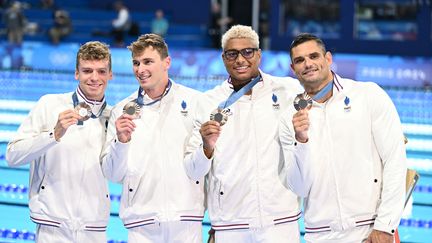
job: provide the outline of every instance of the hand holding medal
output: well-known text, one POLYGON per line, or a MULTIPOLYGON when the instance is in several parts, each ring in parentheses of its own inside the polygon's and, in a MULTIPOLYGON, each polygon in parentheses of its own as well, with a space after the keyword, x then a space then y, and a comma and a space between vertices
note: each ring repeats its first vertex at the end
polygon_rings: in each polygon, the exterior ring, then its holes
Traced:
POLYGON ((312 98, 305 92, 301 93, 296 96, 293 102, 295 108, 298 112, 294 114, 292 121, 295 132, 295 137, 297 141, 304 143, 308 141, 308 133, 307 133, 309 126, 308 110, 312 107, 312 102, 313 104, 312 98))
POLYGON ((331 93, 333 85, 333 81, 330 81, 320 90, 312 97, 305 92, 297 95, 293 102, 295 108, 298 112, 294 114, 293 118, 292 120, 295 132, 295 137, 298 142, 304 143, 308 141, 308 131, 310 123, 308 115, 308 109, 312 108, 313 100, 318 101, 325 99, 331 93))
POLYGON ((202 137, 203 143, 203 149, 205 154, 209 159, 213 154, 216 142, 220 134, 222 126, 228 122, 228 116, 233 115, 228 107, 235 103, 239 99, 248 92, 263 78, 259 75, 254 78, 248 83, 239 90, 237 91, 234 90, 230 95, 227 100, 222 101, 216 109, 211 112, 210 117, 210 121, 206 122, 202 125, 200 129, 200 133, 202 137), (215 122, 219 123, 219 127, 216 123, 215 122))
MULTIPOLYGON (((124 106, 123 111, 123 115, 120 116, 115 122, 116 133, 118 141, 123 142, 121 143, 126 143, 130 141, 132 137, 132 133, 133 133, 136 127, 136 126, 133 120, 138 118, 140 117, 140 113, 139 109, 137 112, 135 105, 137 104, 135 102, 131 101, 124 106)), ((140 109, 139 105, 138 108, 140 109)))
POLYGON ((69 127, 78 123, 79 119, 81 119, 81 117, 76 110, 69 109, 60 113, 55 127, 54 128, 54 136, 55 140, 59 142, 60 140, 64 135, 69 127))
POLYGON ((237 91, 233 91, 230 95, 227 100, 221 102, 217 108, 210 114, 210 120, 216 121, 222 126, 227 122, 229 114, 230 116, 231 114, 230 110, 228 107, 235 103, 235 102, 252 89, 254 85, 255 85, 262 79, 261 75, 259 75, 253 79, 239 90, 237 91))

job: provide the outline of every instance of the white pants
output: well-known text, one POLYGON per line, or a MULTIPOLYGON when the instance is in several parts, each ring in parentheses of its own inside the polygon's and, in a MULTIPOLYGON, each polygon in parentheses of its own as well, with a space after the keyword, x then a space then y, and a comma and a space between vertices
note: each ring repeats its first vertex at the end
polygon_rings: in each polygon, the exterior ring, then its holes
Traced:
POLYGON ((106 232, 84 231, 85 230, 75 231, 65 227, 58 227, 41 225, 37 225, 36 234, 36 243, 84 243, 88 242, 95 243, 107 243, 106 232))
POLYGON ((175 221, 173 222, 158 222, 154 224, 142 226, 134 228, 128 230, 128 243, 202 243, 202 222, 195 222, 175 221))
POLYGON ((300 233, 299 226, 297 222, 291 223, 272 226, 267 227, 263 228, 242 230, 238 230, 216 231, 215 235, 216 243, 281 243, 300 243, 300 233))
POLYGON ((363 226, 357 227, 352 229, 341 232, 334 232, 328 231, 330 232, 314 233, 306 233, 304 238, 307 243, 337 243, 341 242, 348 243, 360 243, 367 239, 367 238, 372 231, 372 226, 363 226))

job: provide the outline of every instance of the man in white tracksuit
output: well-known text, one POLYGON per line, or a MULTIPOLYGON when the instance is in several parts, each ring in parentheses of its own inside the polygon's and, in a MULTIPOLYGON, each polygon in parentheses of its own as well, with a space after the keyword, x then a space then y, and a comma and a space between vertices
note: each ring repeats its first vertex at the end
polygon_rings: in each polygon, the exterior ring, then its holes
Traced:
POLYGON ((376 83, 358 82, 340 77, 331 71, 332 55, 326 50, 323 42, 315 36, 308 34, 300 34, 291 45, 291 66, 308 94, 313 100, 311 106, 297 112, 286 113, 282 120, 280 137, 286 159, 284 169, 281 173, 282 180, 286 186, 306 199, 304 200, 306 242, 377 242, 391 243, 402 214, 405 196, 406 157, 402 127, 395 107, 386 93, 376 83))
POLYGON ((30 163, 30 179, 29 204, 31 220, 37 224, 36 242, 40 243, 91 242, 106 242, 106 229, 109 217, 110 207, 110 200, 107 183, 103 175, 100 163, 100 157, 105 140, 106 126, 111 111, 106 105, 104 94, 108 80, 112 79, 111 62, 111 55, 107 45, 100 42, 88 42, 80 47, 77 55, 75 79, 79 80, 79 84, 75 92, 60 94, 50 94, 43 96, 20 126, 16 135, 8 144, 6 158, 10 166, 18 166, 30 163))
POLYGON ((222 38, 223 53, 222 57, 230 78, 220 85, 209 91, 198 102, 199 106, 194 121, 194 132, 187 148, 187 155, 185 159, 185 167, 189 176, 194 180, 201 180, 205 175, 207 180, 207 204, 212 227, 215 231, 216 242, 299 242, 299 231, 298 220, 300 216, 298 198, 290 191, 286 189, 278 179, 278 164, 283 159, 278 138, 278 125, 279 117, 292 102, 293 95, 303 90, 297 80, 290 78, 276 78, 261 72, 258 67, 261 59, 258 36, 249 26, 236 25, 227 31, 222 38), (238 100, 233 99, 236 95, 238 100))
POLYGON ((120 216, 125 226, 128 230, 128 243, 139 242, 183 242, 202 243, 202 223, 204 212, 203 179, 190 180, 186 174, 183 165, 185 143, 190 136, 193 127, 192 122, 192 114, 195 110, 195 98, 199 92, 173 82, 168 76, 168 72, 171 62, 167 46, 162 37, 155 34, 145 34, 140 37, 128 47, 132 53, 134 75, 139 83, 139 89, 114 107, 110 121, 107 138, 107 145, 103 161, 104 170, 108 178, 116 182, 121 182, 123 186, 120 209, 120 216))

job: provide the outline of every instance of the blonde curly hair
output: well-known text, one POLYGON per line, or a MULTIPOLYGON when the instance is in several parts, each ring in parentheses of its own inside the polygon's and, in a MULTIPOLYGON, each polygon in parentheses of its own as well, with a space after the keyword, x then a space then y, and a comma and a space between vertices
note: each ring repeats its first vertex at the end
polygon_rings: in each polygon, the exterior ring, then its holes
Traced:
POLYGON ((223 35, 221 41, 222 49, 225 50, 226 45, 229 40, 239 38, 243 38, 251 40, 254 48, 259 48, 259 39, 258 35, 250 26, 240 25, 234 25, 223 35))
POLYGON ((111 58, 111 54, 109 49, 109 45, 99 41, 90 41, 80 46, 80 47, 76 57, 76 69, 78 70, 80 60, 108 60, 109 62, 109 67, 110 71, 112 69, 111 58))

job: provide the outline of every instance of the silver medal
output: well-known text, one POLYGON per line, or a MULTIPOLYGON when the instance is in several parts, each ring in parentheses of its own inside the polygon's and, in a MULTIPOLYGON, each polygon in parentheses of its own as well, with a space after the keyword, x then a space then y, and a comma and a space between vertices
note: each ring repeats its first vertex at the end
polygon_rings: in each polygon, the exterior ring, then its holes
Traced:
POLYGON ((294 100, 294 106, 297 111, 309 108, 311 107, 313 102, 312 103, 312 99, 305 91, 304 93, 298 94, 294 100))
POLYGON ((80 102, 74 109, 77 114, 82 118, 78 119, 81 121, 85 121, 89 119, 90 118, 92 113, 91 108, 88 104, 84 102, 80 102))
POLYGON ((229 110, 223 109, 218 109, 220 108, 216 109, 210 114, 210 120, 216 121, 217 122, 222 126, 227 122, 229 113, 229 110))
POLYGON ((134 119, 139 119, 140 117, 141 112, 141 108, 136 102, 132 101, 129 101, 123 108, 123 113, 126 114, 133 116, 134 119))

